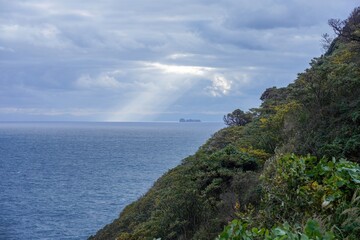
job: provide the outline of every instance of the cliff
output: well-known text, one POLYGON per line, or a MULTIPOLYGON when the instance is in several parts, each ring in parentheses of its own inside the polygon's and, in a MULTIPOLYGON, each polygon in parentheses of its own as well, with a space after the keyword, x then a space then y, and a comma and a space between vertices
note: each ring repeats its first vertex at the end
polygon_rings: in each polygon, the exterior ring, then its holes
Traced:
POLYGON ((217 237, 221 239, 274 239, 285 235, 289 239, 356 239, 360 234, 360 166, 360 40, 360 8, 356 8, 347 20, 332 22, 338 36, 331 44, 326 54, 312 60, 309 68, 299 75, 295 81, 284 88, 269 88, 261 95, 262 105, 250 111, 252 119, 243 126, 233 126, 223 129, 216 133, 193 155, 183 160, 181 164, 163 175, 145 195, 125 208, 118 218, 97 232, 91 239, 213 239, 217 237), (232 223, 224 228, 233 219, 232 223))

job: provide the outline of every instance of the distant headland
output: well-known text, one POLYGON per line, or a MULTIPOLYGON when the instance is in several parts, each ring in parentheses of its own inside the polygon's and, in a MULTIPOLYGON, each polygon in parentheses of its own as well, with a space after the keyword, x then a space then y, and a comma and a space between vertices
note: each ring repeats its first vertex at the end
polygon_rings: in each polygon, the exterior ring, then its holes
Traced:
POLYGON ((187 119, 181 118, 180 120, 179 118, 179 122, 201 122, 201 120, 197 119, 187 119))

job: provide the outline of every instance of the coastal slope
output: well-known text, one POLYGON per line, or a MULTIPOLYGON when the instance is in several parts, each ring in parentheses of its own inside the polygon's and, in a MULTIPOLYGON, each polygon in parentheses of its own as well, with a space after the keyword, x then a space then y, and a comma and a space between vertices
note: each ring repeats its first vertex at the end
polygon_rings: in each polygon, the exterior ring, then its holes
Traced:
POLYGON ((146 194, 125 208, 118 218, 97 232, 91 239, 213 239, 217 237, 221 239, 270 239, 280 236, 286 236, 290 239, 316 239, 356 239, 360 234, 360 82, 360 8, 356 8, 345 21, 333 20, 329 22, 337 34, 325 54, 312 60, 309 68, 302 72, 294 82, 283 88, 274 87, 266 89, 260 98, 262 102, 261 106, 250 110, 246 115, 251 117, 247 124, 230 126, 216 133, 193 155, 183 160, 181 164, 163 175, 146 194))

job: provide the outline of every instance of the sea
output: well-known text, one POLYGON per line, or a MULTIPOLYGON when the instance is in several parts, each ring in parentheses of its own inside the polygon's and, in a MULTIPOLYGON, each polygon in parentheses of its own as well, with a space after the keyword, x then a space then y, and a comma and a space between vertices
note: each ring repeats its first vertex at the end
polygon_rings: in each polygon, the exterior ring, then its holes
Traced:
POLYGON ((98 230, 118 217, 125 206, 141 197, 153 184, 158 178, 170 169, 181 163, 182 159, 195 153, 200 146, 214 133, 221 128, 225 127, 223 123, 186 123, 168 122, 126 123, 92 122, 0 122, 0 239, 8 240, 29 239, 86 239, 98 230))

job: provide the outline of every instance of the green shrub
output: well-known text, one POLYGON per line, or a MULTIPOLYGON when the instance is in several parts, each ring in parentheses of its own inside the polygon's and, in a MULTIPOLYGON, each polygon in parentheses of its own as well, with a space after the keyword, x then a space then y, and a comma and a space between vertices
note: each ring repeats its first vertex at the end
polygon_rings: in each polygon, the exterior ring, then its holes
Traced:
POLYGON ((332 232, 326 232, 322 230, 318 222, 311 219, 307 221, 307 222, 303 230, 298 226, 294 228, 287 223, 274 227, 270 229, 262 228, 258 228, 254 227, 250 229, 248 224, 237 220, 233 220, 230 224, 225 227, 223 232, 215 240, 250 240, 254 239, 275 240, 311 240, 309 239, 318 240, 332 240, 336 238, 332 232))
MULTIPOLYGON (((339 233, 344 231, 348 234, 352 234, 360 229, 353 228, 349 230, 344 224, 346 216, 338 209, 349 209, 354 195, 356 191, 360 186, 360 169, 359 164, 342 159, 338 160, 333 159, 329 160, 325 158, 319 160, 312 156, 300 157, 293 155, 287 155, 272 160, 264 171, 262 176, 263 186, 263 207, 261 213, 261 218, 264 222, 266 226, 273 226, 274 223, 281 223, 286 221, 291 224, 302 223, 307 219, 315 215, 325 219, 326 224, 329 228, 336 227, 339 233)), ((358 207, 355 203, 351 207, 358 207)), ((356 218, 360 218, 358 211, 356 218)))

